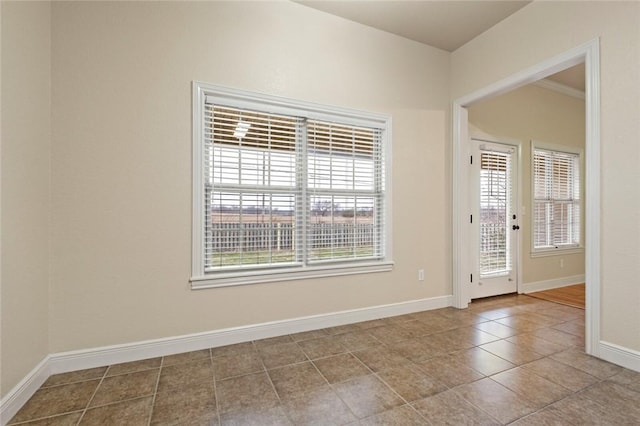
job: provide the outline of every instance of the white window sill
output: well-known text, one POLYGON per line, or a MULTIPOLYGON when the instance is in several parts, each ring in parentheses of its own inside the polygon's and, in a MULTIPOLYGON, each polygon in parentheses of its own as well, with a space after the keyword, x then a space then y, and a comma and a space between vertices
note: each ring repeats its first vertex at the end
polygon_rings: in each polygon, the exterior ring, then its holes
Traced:
POLYGON ((311 266, 303 268, 299 267, 283 269, 267 270, 260 270, 241 272, 227 272, 213 273, 202 276, 192 277, 190 281, 192 290, 211 288, 243 285, 264 283, 280 281, 297 280, 337 276, 369 273, 388 272, 392 270, 394 263, 391 261, 383 261, 381 262, 355 263, 338 265, 311 266))
POLYGON ((556 248, 548 249, 533 251, 529 254, 531 258, 546 257, 554 256, 565 255, 579 254, 584 253, 584 247, 571 247, 567 248, 556 248))

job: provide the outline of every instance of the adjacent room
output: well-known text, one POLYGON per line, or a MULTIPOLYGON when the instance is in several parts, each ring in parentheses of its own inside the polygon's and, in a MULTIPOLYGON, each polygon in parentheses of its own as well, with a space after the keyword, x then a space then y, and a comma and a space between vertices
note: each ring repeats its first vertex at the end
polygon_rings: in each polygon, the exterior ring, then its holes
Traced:
POLYGON ((207 1, 145 2, 1 1, 1 77, 0 425, 296 424, 639 424, 640 418, 640 6, 639 2, 471 1, 207 1))

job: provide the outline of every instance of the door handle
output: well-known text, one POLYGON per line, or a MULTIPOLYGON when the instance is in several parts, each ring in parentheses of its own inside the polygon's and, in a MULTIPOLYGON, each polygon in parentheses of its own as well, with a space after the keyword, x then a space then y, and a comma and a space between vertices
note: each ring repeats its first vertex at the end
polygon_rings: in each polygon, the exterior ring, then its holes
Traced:
POLYGON ((512 228, 514 230, 518 230, 521 228, 517 225, 513 225, 512 228))

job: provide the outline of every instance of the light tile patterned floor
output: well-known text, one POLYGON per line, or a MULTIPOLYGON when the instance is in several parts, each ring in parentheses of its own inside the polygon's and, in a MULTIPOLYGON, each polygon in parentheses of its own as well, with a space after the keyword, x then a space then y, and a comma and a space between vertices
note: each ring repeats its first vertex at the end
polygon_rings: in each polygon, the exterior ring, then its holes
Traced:
POLYGON ((640 425, 640 374, 584 354, 584 311, 524 296, 511 295, 474 302, 465 310, 447 308, 181 354, 51 376, 9 424, 52 425, 310 425, 444 425, 474 424, 561 425, 640 425))

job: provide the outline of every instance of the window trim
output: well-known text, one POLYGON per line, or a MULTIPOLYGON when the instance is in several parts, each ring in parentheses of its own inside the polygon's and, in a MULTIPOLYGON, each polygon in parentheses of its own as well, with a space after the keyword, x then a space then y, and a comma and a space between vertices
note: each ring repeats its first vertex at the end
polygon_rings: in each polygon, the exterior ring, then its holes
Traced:
POLYGON ((531 202, 530 225, 531 232, 530 239, 530 257, 533 258, 561 255, 579 254, 584 252, 584 184, 584 160, 583 149, 576 147, 540 142, 532 139, 531 143, 530 160, 531 195, 530 198, 531 202), (579 201, 580 211, 580 224, 579 228, 580 236, 580 243, 577 245, 566 245, 555 247, 536 248, 534 235, 535 231, 535 179, 534 154, 536 149, 551 151, 569 154, 578 155, 578 161, 579 185, 580 197, 579 201))
POLYGON ((392 121, 389 115, 319 104, 213 85, 193 80, 192 88, 192 254, 191 288, 196 289, 262 283, 270 282, 389 271, 393 269, 392 252, 392 216, 391 145, 392 121), (204 257, 204 195, 202 188, 204 184, 203 155, 204 130, 202 123, 205 99, 236 108, 253 109, 258 105, 266 112, 285 115, 300 116, 300 112, 304 110, 304 116, 315 120, 339 122, 343 124, 357 126, 375 126, 383 128, 382 139, 384 162, 384 210, 383 214, 384 258, 378 261, 366 260, 367 261, 349 260, 326 264, 234 271, 230 270, 211 273, 205 273, 204 257))

